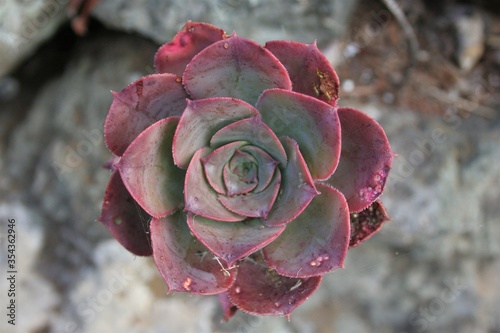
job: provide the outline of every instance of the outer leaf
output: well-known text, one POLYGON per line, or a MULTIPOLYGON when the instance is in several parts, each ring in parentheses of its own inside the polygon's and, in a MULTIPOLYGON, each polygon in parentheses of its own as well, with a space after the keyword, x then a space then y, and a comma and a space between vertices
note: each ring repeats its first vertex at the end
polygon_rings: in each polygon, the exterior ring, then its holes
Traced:
POLYGON ((197 151, 193 157, 187 171, 184 189, 185 211, 211 219, 219 221, 230 222, 243 221, 245 217, 234 213, 226 209, 218 200, 218 194, 210 185, 206 179, 204 173, 204 169, 202 163, 203 158, 210 154, 211 149, 205 147, 197 151))
POLYGON ((187 95, 181 83, 177 82, 177 76, 170 74, 154 74, 143 77, 134 82, 118 93, 113 92, 114 99, 106 119, 104 127, 104 134, 107 147, 116 155, 121 156, 132 141, 145 129, 157 121, 172 116, 180 116, 185 108, 187 95))
POLYGON ((310 277, 324 274, 336 268, 343 267, 343 263, 349 244, 350 227, 349 222, 349 211, 344 197, 339 191, 327 185, 317 183, 317 187, 322 194, 315 197, 301 215, 288 224, 284 232, 272 243, 263 249, 263 254, 269 266, 275 269, 279 274, 292 277, 310 277))
POLYGON ((239 308, 244 311, 254 315, 264 315, 289 316, 293 310, 305 301, 318 287, 323 277, 319 276, 305 279, 280 276, 275 270, 271 269, 259 258, 253 256, 239 263, 238 274, 235 282, 228 292, 231 302, 239 308))
POLYGON ((266 225, 283 225, 295 219, 309 204, 314 197, 319 194, 315 186, 306 164, 299 150, 298 144, 292 138, 283 138, 282 143, 288 157, 288 163, 282 174, 282 183, 279 196, 267 218, 266 225))
POLYGON ((226 126, 213 135, 210 143, 212 147, 217 147, 235 141, 247 141, 251 144, 260 147, 283 165, 286 165, 286 154, 278 138, 266 124, 257 116, 254 117, 240 120, 226 126))
POLYGON ((231 266, 238 260, 260 249, 275 239, 286 227, 266 227, 261 219, 248 219, 242 222, 228 223, 223 223, 191 214, 189 214, 187 219, 189 227, 197 239, 199 239, 209 250, 222 259, 230 266, 231 266))
POLYGON ((150 216, 135 202, 125 187, 118 171, 115 171, 111 177, 105 193, 101 216, 98 220, 103 223, 113 236, 116 239, 129 251, 136 255, 143 256, 149 256, 152 254, 151 241, 148 233, 150 216))
POLYGON ((183 79, 187 91, 195 99, 219 96, 228 96, 240 99, 254 105, 259 96, 264 90, 272 88, 280 88, 291 90, 291 83, 286 70, 274 55, 254 42, 233 35, 229 38, 215 43, 206 48, 193 58, 186 68, 183 79))
POLYGON ((217 295, 223 311, 223 321, 227 321, 235 315, 238 309, 230 300, 227 292, 224 292, 217 295))
POLYGON ((258 112, 254 107, 247 103, 233 98, 210 98, 201 100, 189 101, 187 106, 182 116, 173 140, 173 151, 175 163, 182 168, 187 168, 189 162, 196 151, 201 148, 208 146, 211 138, 218 130, 231 123, 242 119, 254 116, 258 116, 258 112))
POLYGON ((125 185, 135 200, 152 216, 159 218, 170 214, 182 206, 183 199, 182 195, 183 189, 183 183, 185 172, 174 165, 171 150, 173 134, 179 121, 179 117, 172 117, 158 121, 140 134, 127 149, 117 165, 125 185))
POLYGON ((292 82, 294 91, 312 96, 330 104, 334 106, 338 97, 339 85, 339 80, 337 75, 328 60, 320 51, 317 47, 316 43, 308 44, 290 41, 270 41, 264 46, 273 53, 287 69, 292 82))
POLYGON ((225 291, 231 286, 235 278, 235 273, 229 269, 224 263, 215 261, 206 247, 192 236, 186 222, 186 216, 182 213, 178 212, 173 215, 168 216, 161 219, 153 219, 151 223, 151 235, 153 247, 153 256, 156 264, 160 272, 168 286, 170 291, 177 291, 208 295, 215 294, 225 291))
POLYGON ((172 42, 162 45, 157 52, 154 59, 156 70, 160 73, 172 73, 181 77, 187 65, 193 57, 206 47, 217 41, 221 40, 226 37, 223 30, 215 26, 205 23, 194 22, 188 21, 185 25, 174 37, 172 42))
POLYGON ((249 217, 253 217, 266 219, 279 193, 281 181, 281 173, 279 169, 276 169, 274 176, 267 188, 260 192, 256 193, 251 193, 246 195, 230 196, 219 195, 219 201, 229 210, 237 214, 249 217))
POLYGON ((313 178, 323 180, 331 176, 338 164, 341 145, 341 135, 340 124, 336 108, 309 96, 280 89, 272 89, 263 93, 258 102, 256 107, 261 114, 263 120, 274 132, 279 137, 288 136, 294 139, 299 145, 301 152, 307 163, 313 178))
POLYGON ((374 120, 360 111, 349 108, 339 108, 338 112, 342 128, 342 148, 339 166, 328 182, 343 193, 347 200, 351 212, 357 212, 366 208, 382 194, 389 172, 392 166, 392 161, 394 156, 385 133, 381 126, 374 120))
POLYGON ((358 213, 351 213, 350 216, 351 233, 349 247, 354 247, 365 241, 378 232, 384 223, 390 219, 385 209, 380 200, 377 200, 364 210, 358 213))

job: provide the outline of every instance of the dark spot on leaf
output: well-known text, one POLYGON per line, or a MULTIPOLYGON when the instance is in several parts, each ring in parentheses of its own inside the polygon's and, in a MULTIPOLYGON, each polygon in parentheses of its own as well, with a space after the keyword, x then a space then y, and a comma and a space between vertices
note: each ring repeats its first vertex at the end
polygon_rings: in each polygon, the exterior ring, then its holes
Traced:
POLYGON ((386 221, 390 219, 381 202, 377 200, 364 210, 360 212, 350 214, 351 232, 349 247, 354 247, 366 240, 378 231, 386 221))

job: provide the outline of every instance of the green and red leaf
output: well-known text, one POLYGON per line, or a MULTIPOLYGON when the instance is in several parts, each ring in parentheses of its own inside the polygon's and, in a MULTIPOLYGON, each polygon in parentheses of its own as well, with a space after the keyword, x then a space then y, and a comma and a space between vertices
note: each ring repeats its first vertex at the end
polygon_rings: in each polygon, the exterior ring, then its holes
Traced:
POLYGON ((235 271, 227 269, 230 268, 223 262, 215 260, 206 247, 192 236, 186 222, 186 217, 184 213, 178 212, 174 214, 160 219, 153 219, 151 223, 151 236, 153 248, 153 257, 157 266, 169 289, 169 292, 176 291, 207 295, 215 294, 226 291, 233 284, 235 277, 235 271))
POLYGON ((220 194, 228 194, 226 180, 224 176, 224 171, 227 167, 227 165, 237 150, 241 147, 248 144, 248 142, 242 141, 235 141, 226 145, 219 147, 205 157, 201 159, 205 174, 207 180, 214 191, 220 194))
POLYGON ((280 88, 291 90, 291 82, 285 68, 272 53, 254 42, 234 35, 228 38, 212 44, 196 55, 186 68, 183 78, 184 85, 189 94, 195 99, 199 99, 218 96, 228 96, 243 100, 251 104, 255 103, 262 92, 267 89, 274 88, 280 88))
POLYGON ((317 183, 316 187, 322 193, 315 197, 303 212, 294 220, 287 224, 285 231, 275 240, 262 250, 267 263, 281 275, 293 277, 308 277, 322 275, 337 268, 343 267, 343 263, 349 244, 350 229, 349 220, 349 211, 344 197, 339 191, 327 185, 317 183))
POLYGON ((209 146, 212 136, 219 130, 225 126, 242 119, 259 115, 258 111, 251 105, 243 101, 233 98, 210 98, 194 101, 188 101, 187 106, 181 118, 174 137, 173 144, 173 154, 176 165, 183 168, 187 168, 192 157, 198 149, 209 146))
POLYGON ((271 51, 280 61, 284 65, 288 72, 293 85, 293 91, 305 94, 319 99, 334 106, 338 98, 339 88, 339 80, 335 71, 326 57, 321 52, 315 43, 307 44, 291 41, 286 41, 280 40, 278 41, 271 41, 266 43, 265 48, 271 51))
POLYGON ((328 182, 343 193, 347 200, 351 212, 358 212, 366 208, 382 194, 391 167, 394 154, 391 149, 385 133, 381 126, 373 119, 362 112, 351 108, 339 108, 338 112, 342 129, 342 147, 339 166, 328 182))
POLYGON ((211 146, 215 148, 234 141, 246 141, 253 145, 259 147, 269 154, 273 158, 278 161, 283 165, 286 165, 287 158, 284 150, 277 136, 273 132, 260 118, 260 116, 255 116, 237 121, 224 127, 214 134, 210 142, 211 146))
POLYGON ((180 169, 174 165, 171 149, 174 132, 179 120, 179 117, 171 117, 157 122, 144 131, 130 144, 117 165, 124 183, 130 193, 146 212, 154 217, 159 218, 171 214, 183 205, 184 170, 180 169))
POLYGON ((304 159, 301 154, 297 143, 292 138, 283 138, 282 143, 288 157, 288 161, 286 166, 282 172, 282 182, 280 190, 280 194, 268 216, 266 221, 266 225, 274 226, 283 225, 295 219, 309 204, 314 197, 319 194, 315 186, 304 159))
POLYGON ((205 176, 202 160, 213 151, 209 148, 205 147, 198 150, 192 158, 187 171, 185 180, 184 193, 185 211, 197 215, 219 221, 232 222, 243 221, 245 217, 232 212, 225 208, 218 199, 219 195, 211 186, 205 176))
POLYGON ((341 130, 336 108, 309 96, 290 91, 279 89, 272 89, 263 93, 256 106, 261 115, 262 119, 273 131, 279 137, 287 136, 292 138, 299 144, 300 150, 309 167, 312 177, 317 180, 328 179, 336 169, 339 160, 341 145, 341 130))
POLYGON ((240 222, 228 223, 223 223, 191 214, 188 214, 187 222, 194 236, 203 243, 211 252, 225 261, 230 267, 238 260, 251 254, 265 246, 274 240, 283 231, 285 227, 266 227, 262 219, 248 219, 240 222))
POLYGON ((180 116, 186 106, 186 98, 188 97, 181 83, 179 83, 176 76, 172 74, 153 74, 141 78, 128 86, 119 92, 113 92, 114 98, 105 122, 104 129, 104 136, 107 147, 117 156, 121 156, 133 140, 148 127, 159 120, 172 116, 180 116))
POLYGON ((255 315, 260 315, 289 316, 295 308, 304 302, 318 287, 323 277, 319 276, 308 278, 292 278, 279 275, 275 270, 268 267, 262 259, 260 255, 256 254, 240 262, 238 268, 238 273, 235 282, 228 291, 230 301, 240 309, 248 313, 255 315))
POLYGON ((221 195, 217 196, 222 205, 232 212, 243 216, 266 219, 274 204, 280 190, 281 180, 281 173, 279 169, 276 169, 273 177, 267 188, 257 193, 251 193, 244 195, 231 196, 221 195))

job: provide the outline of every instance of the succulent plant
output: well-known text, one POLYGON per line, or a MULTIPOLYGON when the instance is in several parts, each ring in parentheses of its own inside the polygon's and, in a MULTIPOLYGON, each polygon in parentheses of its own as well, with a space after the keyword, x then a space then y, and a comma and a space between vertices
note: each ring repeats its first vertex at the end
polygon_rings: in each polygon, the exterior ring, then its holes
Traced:
POLYGON ((104 129, 106 144, 115 156, 108 166, 113 172, 105 194, 100 220, 126 249, 137 255, 152 256, 169 290, 204 295, 218 294, 227 320, 238 309, 257 315, 288 315, 317 289, 324 274, 342 266, 347 250, 371 236, 389 218, 378 198, 382 193, 394 156, 382 127, 361 111, 337 106, 339 81, 335 71, 316 45, 289 41, 271 41, 262 46, 233 34, 229 36, 217 27, 204 23, 188 22, 170 42, 160 47, 155 57, 155 66, 158 73, 142 77, 114 95, 104 129))

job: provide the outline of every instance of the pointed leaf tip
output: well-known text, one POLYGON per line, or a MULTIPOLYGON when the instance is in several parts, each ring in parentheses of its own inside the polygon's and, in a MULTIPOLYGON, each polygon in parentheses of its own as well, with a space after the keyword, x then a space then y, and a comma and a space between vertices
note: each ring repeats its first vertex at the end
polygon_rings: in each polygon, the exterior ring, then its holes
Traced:
POLYGON ((172 41, 161 46, 156 53, 154 61, 157 72, 162 73, 171 73, 181 77, 187 65, 193 57, 205 48, 213 43, 226 38, 225 32, 221 29, 215 26, 205 23, 194 22, 188 21, 185 25, 174 37, 172 41))
POLYGON ((113 92, 113 101, 105 121, 104 130, 104 136, 107 147, 117 156, 121 156, 133 140, 143 131, 148 127, 157 121, 172 116, 180 116, 185 108, 187 95, 181 84, 176 81, 177 76, 170 74, 154 74, 143 77, 134 82, 119 92, 113 92))

